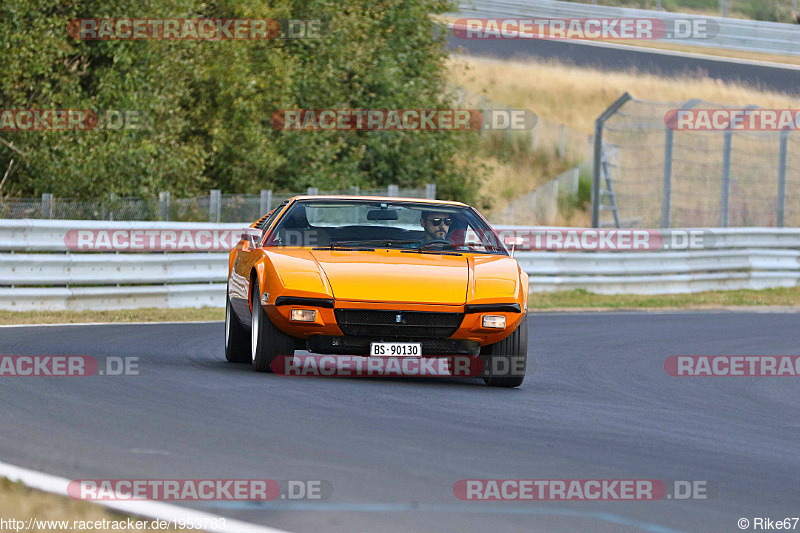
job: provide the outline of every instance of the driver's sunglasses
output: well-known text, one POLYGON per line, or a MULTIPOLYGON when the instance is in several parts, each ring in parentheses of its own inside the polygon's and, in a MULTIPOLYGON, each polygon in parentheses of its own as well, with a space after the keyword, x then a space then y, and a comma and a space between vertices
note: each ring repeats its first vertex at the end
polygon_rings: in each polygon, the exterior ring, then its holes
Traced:
POLYGON ((452 218, 430 218, 426 220, 434 226, 438 226, 443 223, 448 226, 450 226, 452 222, 452 218))

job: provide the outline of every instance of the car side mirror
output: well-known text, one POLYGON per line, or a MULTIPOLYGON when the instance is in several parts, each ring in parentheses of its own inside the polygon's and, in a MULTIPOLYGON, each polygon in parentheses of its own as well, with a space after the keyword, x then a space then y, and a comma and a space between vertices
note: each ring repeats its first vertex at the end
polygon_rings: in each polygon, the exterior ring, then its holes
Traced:
POLYGON ((241 240, 245 241, 244 246, 248 249, 254 249, 259 247, 260 243, 261 231, 253 228, 247 228, 242 232, 241 236, 241 240))

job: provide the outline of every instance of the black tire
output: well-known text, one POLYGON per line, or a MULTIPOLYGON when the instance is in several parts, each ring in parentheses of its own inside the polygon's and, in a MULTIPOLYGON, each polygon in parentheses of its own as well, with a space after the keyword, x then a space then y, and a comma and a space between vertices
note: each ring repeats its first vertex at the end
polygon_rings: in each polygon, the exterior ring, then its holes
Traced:
POLYGON ((483 374, 484 381, 488 386, 512 388, 520 386, 524 380, 527 364, 528 336, 527 313, 517 328, 512 334, 497 343, 483 347, 480 355, 484 365, 483 374))
POLYGON ((255 370, 259 372, 272 372, 271 363, 276 357, 294 355, 295 339, 278 329, 267 316, 260 303, 261 293, 258 282, 256 279, 251 296, 252 307, 251 348, 251 361, 255 370))
POLYGON ((230 300, 226 295, 225 339, 225 356, 227 361, 234 363, 249 363, 251 359, 250 333, 240 322, 233 312, 230 300))

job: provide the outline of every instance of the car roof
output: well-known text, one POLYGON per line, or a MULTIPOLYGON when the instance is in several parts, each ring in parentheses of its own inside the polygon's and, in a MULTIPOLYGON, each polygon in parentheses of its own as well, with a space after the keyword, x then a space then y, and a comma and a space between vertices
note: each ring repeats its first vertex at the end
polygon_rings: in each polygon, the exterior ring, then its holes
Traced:
POLYGON ((441 200, 425 199, 416 198, 396 197, 372 196, 342 195, 299 195, 289 199, 289 201, 310 200, 357 200, 382 201, 391 203, 404 202, 429 204, 433 206, 439 205, 444 206, 470 207, 468 205, 461 202, 441 200))

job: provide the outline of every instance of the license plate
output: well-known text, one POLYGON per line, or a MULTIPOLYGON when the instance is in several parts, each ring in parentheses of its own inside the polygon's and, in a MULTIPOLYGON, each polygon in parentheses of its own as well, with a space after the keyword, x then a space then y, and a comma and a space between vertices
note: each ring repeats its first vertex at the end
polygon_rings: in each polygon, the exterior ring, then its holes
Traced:
POLYGON ((422 354, 421 347, 421 343, 397 342, 374 342, 370 344, 370 356, 377 356, 400 357, 420 357, 422 354))

